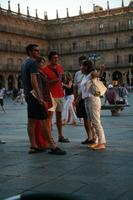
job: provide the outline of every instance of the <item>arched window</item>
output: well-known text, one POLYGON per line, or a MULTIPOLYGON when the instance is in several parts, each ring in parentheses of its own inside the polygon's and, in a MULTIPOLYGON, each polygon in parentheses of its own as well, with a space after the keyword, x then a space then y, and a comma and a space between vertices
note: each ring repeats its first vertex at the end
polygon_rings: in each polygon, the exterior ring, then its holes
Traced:
POLYGON ((88 39, 86 42, 86 49, 89 49, 90 47, 90 41, 88 39))
POLYGON ((13 68, 14 62, 13 58, 8 58, 7 61, 7 70, 12 70, 13 68))
POLYGON ((7 64, 10 65, 12 65, 14 62, 13 58, 8 58, 7 60, 7 64))
POLYGON ((129 19, 128 24, 129 28, 133 28, 133 19, 129 19))
POLYGON ((100 23, 99 26, 99 31, 103 31, 104 30, 104 26, 103 23, 100 23))
POLYGON ((10 49, 12 44, 12 41, 11 40, 7 40, 7 48, 10 49))
POLYGON ((74 42, 72 44, 72 49, 75 50, 77 49, 77 44, 78 43, 74 42))

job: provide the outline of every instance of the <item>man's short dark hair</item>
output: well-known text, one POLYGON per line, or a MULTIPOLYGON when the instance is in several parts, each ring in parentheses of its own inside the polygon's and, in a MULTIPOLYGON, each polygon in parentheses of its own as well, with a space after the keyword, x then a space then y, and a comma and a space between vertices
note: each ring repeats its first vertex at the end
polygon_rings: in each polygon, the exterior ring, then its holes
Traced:
POLYGON ((88 75, 91 71, 95 70, 95 68, 93 62, 90 60, 86 60, 84 61, 83 62, 83 66, 87 67, 87 71, 88 75))
POLYGON ((34 49, 35 48, 39 46, 36 44, 29 44, 26 48, 26 52, 29 57, 29 52, 32 52, 34 49))
POLYGON ((56 51, 51 51, 50 53, 49 51, 48 58, 50 62, 51 58, 55 55, 58 55, 59 57, 59 53, 56 51))
POLYGON ((87 57, 83 55, 84 56, 80 56, 79 59, 79 64, 81 65, 84 60, 87 60, 87 57))

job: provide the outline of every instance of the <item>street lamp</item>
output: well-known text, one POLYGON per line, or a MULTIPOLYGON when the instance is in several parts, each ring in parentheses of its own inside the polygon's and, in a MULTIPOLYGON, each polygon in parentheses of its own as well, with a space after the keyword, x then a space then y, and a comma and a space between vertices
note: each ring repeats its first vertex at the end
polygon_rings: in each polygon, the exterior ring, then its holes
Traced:
POLYGON ((93 61, 94 65, 95 66, 97 59, 98 61, 101 57, 99 54, 95 53, 89 53, 87 57, 88 57, 88 59, 93 61))

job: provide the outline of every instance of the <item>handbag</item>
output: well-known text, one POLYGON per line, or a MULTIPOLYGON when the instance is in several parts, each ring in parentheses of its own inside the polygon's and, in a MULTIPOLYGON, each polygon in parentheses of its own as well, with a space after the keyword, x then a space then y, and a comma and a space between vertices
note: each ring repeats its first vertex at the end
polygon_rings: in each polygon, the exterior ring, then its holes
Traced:
POLYGON ((84 99, 80 98, 78 104, 76 106, 76 114, 78 118, 87 118, 87 115, 84 102, 84 99))
POLYGON ((93 78, 95 79, 88 80, 86 84, 86 88, 87 92, 89 92, 95 96, 103 96, 105 93, 107 89, 103 83, 103 82, 98 79, 99 78, 93 78))

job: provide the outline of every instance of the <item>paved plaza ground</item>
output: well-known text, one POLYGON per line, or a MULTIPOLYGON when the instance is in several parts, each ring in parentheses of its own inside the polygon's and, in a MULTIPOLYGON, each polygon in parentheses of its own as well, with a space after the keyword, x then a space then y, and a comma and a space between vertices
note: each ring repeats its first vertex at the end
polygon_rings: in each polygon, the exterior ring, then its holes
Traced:
MULTIPOLYGON (((97 152, 91 150, 85 145, 81 145, 81 141, 87 137, 84 130, 83 124, 79 124, 75 127, 68 125, 64 127, 63 131, 65 136, 69 138, 71 142, 68 144, 60 144, 58 145, 67 151, 67 155, 61 156, 53 155, 49 155, 47 151, 39 154, 28 154, 29 143, 26 128, 26 123, 27 119, 26 114, 26 104, 22 105, 19 103, 15 103, 10 99, 6 99, 5 102, 6 113, 3 113, 0 109, 0 138, 7 143, 5 144, 0 144, 0 200, 4 199, 11 196, 32 192, 38 192, 61 193, 80 196, 88 200, 133 200, 133 93, 130 93, 129 102, 131 106, 122 111, 120 116, 114 117, 111 116, 110 111, 102 111, 101 113, 102 123, 105 131, 107 142, 107 147, 105 151, 97 152)), ((57 141, 57 130, 55 124, 53 128, 55 141, 57 141)))

